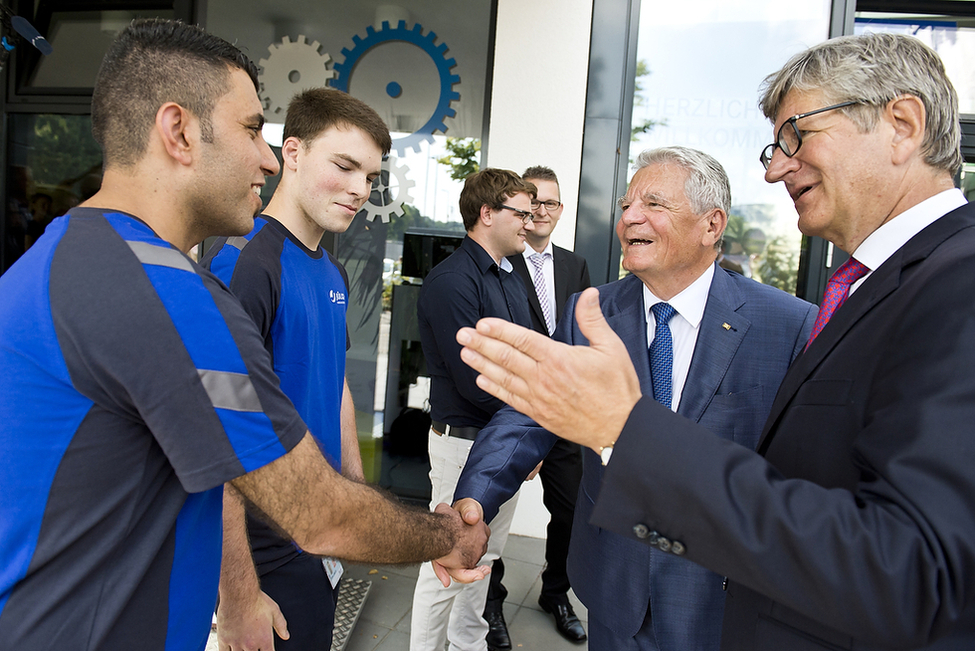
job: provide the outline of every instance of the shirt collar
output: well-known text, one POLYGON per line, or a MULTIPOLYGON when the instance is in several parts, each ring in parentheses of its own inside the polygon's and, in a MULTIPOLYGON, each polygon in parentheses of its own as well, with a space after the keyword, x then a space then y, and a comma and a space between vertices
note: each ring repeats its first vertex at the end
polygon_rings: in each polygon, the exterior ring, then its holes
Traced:
POLYGON ((966 204, 967 200, 961 190, 953 188, 926 199, 886 222, 869 235, 851 255, 871 270, 876 270, 911 238, 942 216, 966 204))
MULTIPOLYGON (((527 263, 529 260, 530 256, 537 252, 526 242, 526 246, 522 254, 527 263)), ((553 257, 553 245, 550 239, 545 248, 540 253, 543 255, 547 254, 553 257)))
MULTIPOLYGON (((695 330, 702 320, 715 270, 715 264, 711 264, 699 277, 686 288, 666 302, 672 306, 680 316, 686 320, 695 330)), ((647 319, 653 318, 649 311, 652 306, 663 301, 655 296, 644 283, 643 289, 644 301, 647 319)))
POLYGON ((466 249, 473 260, 481 272, 485 273, 494 266, 498 266, 502 270, 508 273, 513 272, 513 266, 507 258, 502 258, 501 263, 497 265, 491 255, 478 243, 467 234, 462 242, 461 247, 466 249))

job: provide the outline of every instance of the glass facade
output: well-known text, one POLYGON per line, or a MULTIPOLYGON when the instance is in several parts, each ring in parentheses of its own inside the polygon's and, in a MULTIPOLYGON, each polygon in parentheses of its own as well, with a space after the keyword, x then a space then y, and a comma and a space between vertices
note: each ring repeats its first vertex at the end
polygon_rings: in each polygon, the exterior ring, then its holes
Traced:
POLYGON ((23 91, 32 92, 91 89, 104 55, 119 30, 136 18, 145 17, 173 18, 175 12, 164 8, 165 2, 158 8, 145 8, 129 10, 97 10, 94 5, 73 11, 67 6, 59 7, 59 3, 39 2, 35 20, 37 29, 46 36, 52 48, 50 55, 40 56, 31 49, 26 50, 27 57, 21 59, 20 82, 23 91))
POLYGON ((681 3, 646 0, 641 5, 630 155, 631 163, 643 149, 675 145, 697 148, 715 157, 727 171, 732 189, 732 206, 721 264, 795 294, 802 238, 796 226, 798 217, 784 188, 766 183, 758 154, 773 138, 771 126, 758 108, 758 87, 765 76, 782 65, 793 54, 828 37, 831 3, 827 0, 804 0, 783 4, 774 0, 753 0, 729 3, 722 0, 693 0, 681 3))
POLYGON ((946 71, 959 96, 959 110, 961 114, 975 115, 975 77, 971 64, 975 57, 975 16, 966 17, 947 15, 905 14, 870 12, 857 12, 855 22, 855 33, 894 33, 911 35, 919 39, 936 51, 944 63, 946 71))
POLYGON ((101 152, 91 135, 91 121, 88 115, 45 114, 13 114, 8 117, 9 138, 7 159, 6 200, 3 269, 7 269, 33 244, 53 218, 60 215, 95 193, 100 188, 102 161, 101 152))
POLYGON ((102 58, 120 28, 137 17, 174 17, 172 3, 166 2, 124 10, 101 10, 96 3, 70 8, 57 2, 13 2, 15 14, 25 16, 48 41, 52 49, 47 56, 21 39, 11 37, 15 52, 7 61, 7 93, 5 104, 6 138, 4 154, 6 169, 4 180, 5 214, 0 232, 4 242, 0 257, 0 271, 4 271, 18 259, 44 231, 50 221, 95 193, 101 185, 101 153, 91 134, 89 113, 90 95, 102 58))
POLYGON ((960 176, 960 184, 959 186, 965 194, 966 197, 969 202, 975 199, 975 164, 971 163, 964 163, 962 169, 960 176))

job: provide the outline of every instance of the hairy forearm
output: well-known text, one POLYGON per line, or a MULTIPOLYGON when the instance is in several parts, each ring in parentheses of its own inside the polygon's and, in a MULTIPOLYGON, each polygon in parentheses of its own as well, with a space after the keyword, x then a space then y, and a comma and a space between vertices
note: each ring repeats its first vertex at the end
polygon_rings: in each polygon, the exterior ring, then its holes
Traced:
POLYGON ((384 494, 380 489, 364 484, 352 484, 346 499, 351 506, 343 510, 335 525, 318 533, 319 538, 332 549, 342 549, 342 552, 321 552, 360 562, 370 561, 384 563, 415 563, 442 557, 452 550, 458 534, 456 527, 444 516, 397 502, 395 497, 384 494))
POLYGON ((441 557, 449 553, 460 534, 460 525, 445 516, 402 504, 385 496, 377 488, 343 479, 325 461, 309 434, 293 451, 269 465, 236 479, 233 483, 254 506, 293 538, 303 549, 316 554, 332 556, 355 561, 385 563, 414 563, 441 557))

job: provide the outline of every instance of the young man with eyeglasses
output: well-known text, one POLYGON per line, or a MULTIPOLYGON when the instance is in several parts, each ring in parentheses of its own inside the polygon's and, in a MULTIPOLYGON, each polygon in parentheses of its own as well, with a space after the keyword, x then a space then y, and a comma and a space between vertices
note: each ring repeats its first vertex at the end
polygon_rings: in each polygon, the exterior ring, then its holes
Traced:
MULTIPOLYGON (((590 279, 586 259, 569 250, 553 245, 551 239, 563 211, 558 178, 553 170, 544 166, 532 166, 521 175, 536 186, 537 194, 532 203, 534 230, 527 232, 525 250, 508 258, 517 274, 524 280, 528 292, 532 326, 535 331, 551 336, 570 296, 589 287, 590 279)), ((572 642, 583 642, 588 638, 568 599, 569 582, 566 565, 576 499, 582 474, 582 458, 580 445, 559 439, 546 457, 539 472, 543 487, 543 502, 552 516, 547 528, 545 561, 539 605, 553 615, 558 632, 572 642)), ((503 605, 507 592, 502 583, 504 572, 504 560, 499 558, 493 564, 484 616, 489 625, 488 646, 492 651, 501 651, 512 648, 503 613, 503 605)))
MULTIPOLYGON (((514 274, 508 256, 519 254, 525 249, 526 236, 534 231, 532 205, 537 189, 512 171, 487 168, 467 178, 459 202, 467 236, 455 252, 434 268, 424 280, 418 303, 418 320, 422 346, 431 382, 430 397, 432 424, 429 434, 430 477, 432 486, 431 508, 439 502, 452 502, 455 486, 478 432, 504 404, 481 390, 475 383, 476 373, 462 362, 455 336, 459 328, 472 326, 482 317, 493 316, 527 327, 531 325, 526 288, 521 278, 514 274)), ((473 589, 454 584, 444 589, 431 563, 422 564, 412 603, 411 651, 442 651, 448 638, 452 648, 467 651, 485 651, 488 623, 482 618, 488 587, 486 580, 473 589)), ((490 524, 492 534, 483 564, 499 557, 505 542, 517 500, 517 495, 504 504, 490 524)))

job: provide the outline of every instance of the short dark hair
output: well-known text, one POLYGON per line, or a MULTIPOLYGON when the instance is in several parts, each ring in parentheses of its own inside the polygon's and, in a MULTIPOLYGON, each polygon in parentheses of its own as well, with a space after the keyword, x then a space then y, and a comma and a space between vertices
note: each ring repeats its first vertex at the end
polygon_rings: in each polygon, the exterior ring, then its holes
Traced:
POLYGON ((522 179, 532 179, 550 181, 555 182, 558 186, 558 179, 555 173, 551 168, 544 166, 530 166, 522 175, 522 179))
POLYGON ((92 134, 104 151, 105 166, 131 166, 140 160, 148 146, 149 134, 160 106, 167 102, 175 102, 200 119, 203 141, 212 142, 212 112, 216 102, 230 89, 230 74, 233 69, 245 70, 258 91, 257 67, 234 46, 198 27, 175 20, 157 19, 137 19, 119 33, 104 58, 95 83, 91 108, 92 134))
POLYGON ((459 199, 459 205, 466 231, 471 231, 478 221, 481 208, 486 205, 493 210, 500 210, 503 203, 508 199, 520 193, 526 193, 533 197, 537 194, 536 186, 509 170, 493 168, 486 168, 467 177, 459 199))
POLYGON ((323 87, 305 90, 295 95, 289 104, 283 134, 284 139, 291 137, 298 138, 307 147, 321 134, 331 127, 356 127, 368 134, 385 156, 389 152, 392 144, 388 127, 376 111, 360 100, 337 89, 323 87))

